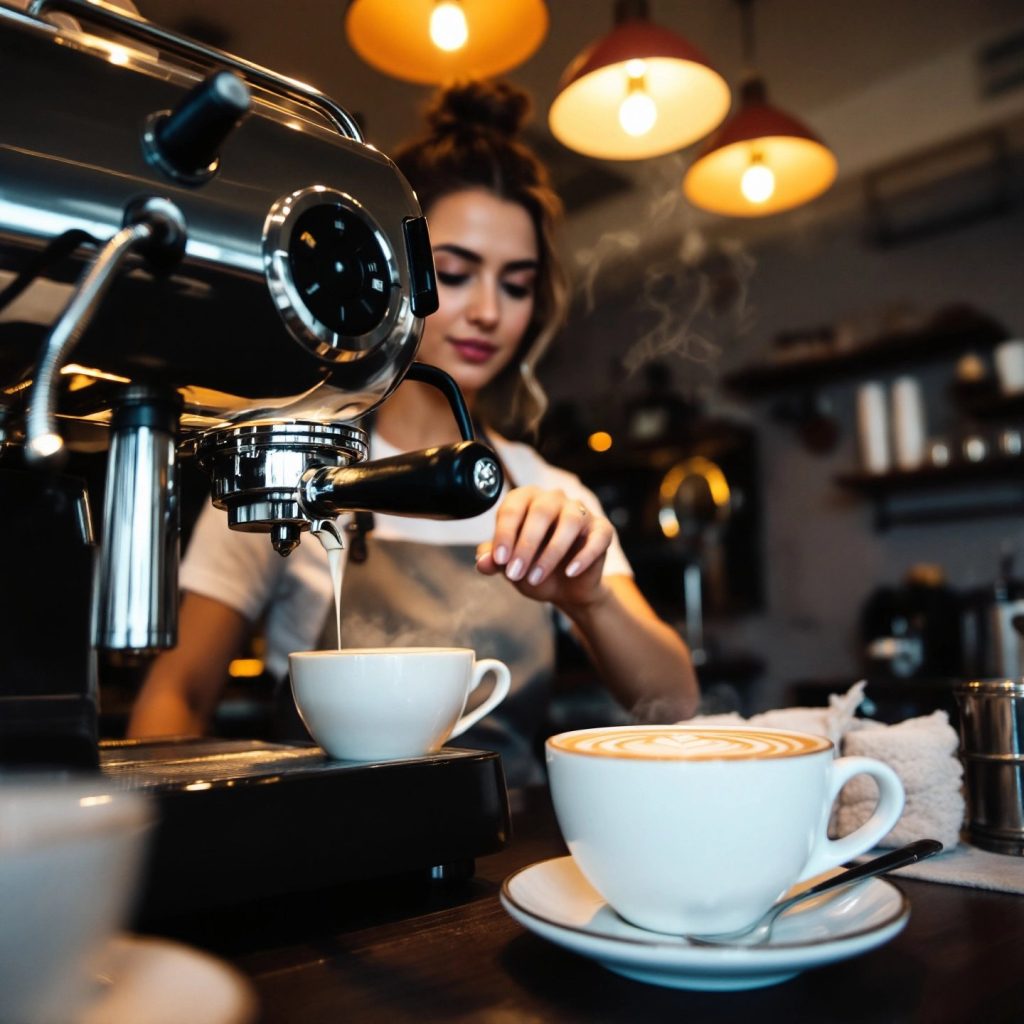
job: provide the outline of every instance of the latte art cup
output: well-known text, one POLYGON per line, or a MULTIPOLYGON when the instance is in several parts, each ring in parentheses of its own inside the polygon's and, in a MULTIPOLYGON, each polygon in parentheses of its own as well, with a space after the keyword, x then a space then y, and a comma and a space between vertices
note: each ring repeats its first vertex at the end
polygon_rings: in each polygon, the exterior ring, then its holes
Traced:
POLYGON ((832 744, 825 738, 780 729, 686 726, 627 726, 582 730, 552 736, 545 745, 552 798, 560 829, 579 870, 621 917, 644 929, 671 934, 708 934, 738 929, 752 923, 794 884, 835 867, 871 849, 893 828, 903 809, 904 795, 899 777, 886 764, 863 757, 834 758, 832 744), (861 773, 871 776, 879 786, 879 801, 871 818, 850 835, 834 840, 827 833, 832 804, 845 783, 861 773))
POLYGON ((507 665, 495 659, 476 660, 471 648, 375 648, 332 650, 292 653, 289 658, 292 691, 299 714, 313 738, 332 759, 361 761, 390 760, 421 756, 438 750, 448 739, 459 736, 503 701, 512 685, 507 665), (467 700, 488 675, 494 675, 494 685, 485 700, 464 715, 467 700))

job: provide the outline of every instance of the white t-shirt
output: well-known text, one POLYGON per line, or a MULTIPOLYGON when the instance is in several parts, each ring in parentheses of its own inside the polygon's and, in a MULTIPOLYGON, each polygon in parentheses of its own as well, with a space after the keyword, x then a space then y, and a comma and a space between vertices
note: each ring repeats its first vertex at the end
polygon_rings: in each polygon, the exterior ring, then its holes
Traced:
MULTIPOLYGON (((306 535, 298 547, 286 558, 275 553, 266 534, 244 533, 228 529, 226 514, 207 503, 197 521, 180 573, 181 588, 221 601, 255 623, 266 612, 265 631, 267 646, 265 658, 268 671, 282 678, 286 671, 289 652, 310 649, 317 643, 334 597, 326 553, 318 541, 306 535)), ((477 545, 493 537, 497 504, 478 517, 460 520, 437 520, 374 514, 374 536, 378 539, 449 545, 477 545)), ((494 438, 494 444, 505 467, 519 486, 531 485, 546 489, 558 489, 587 506, 595 514, 604 514, 597 498, 575 475, 551 466, 530 446, 494 438)), ((604 575, 633 575, 616 535, 605 557, 604 575)), ((377 460, 401 453, 373 433, 370 440, 370 457, 377 460)))

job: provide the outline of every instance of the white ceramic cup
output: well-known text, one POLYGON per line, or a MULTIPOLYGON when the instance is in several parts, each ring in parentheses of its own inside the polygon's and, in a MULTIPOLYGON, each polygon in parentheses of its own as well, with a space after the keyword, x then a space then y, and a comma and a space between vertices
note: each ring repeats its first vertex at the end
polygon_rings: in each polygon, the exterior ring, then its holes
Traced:
POLYGON ((925 462, 926 448, 926 420, 921 386, 916 378, 902 375, 893 382, 891 390, 893 449, 896 463, 899 469, 907 471, 919 468, 925 462))
POLYGON ((1001 391, 1005 394, 1015 394, 1024 391, 1024 339, 1009 339, 1002 342, 994 348, 993 355, 997 377, 1001 391))
POLYGON ((0 778, 0 1021, 22 1024, 51 1024, 79 1019, 79 1012, 99 993, 98 980, 108 943, 126 923, 135 896, 152 819, 150 804, 142 794, 109 790, 105 781, 32 780, 0 778))
POLYGON ((891 467, 891 458, 886 387, 881 382, 869 381, 859 386, 856 395, 856 408, 858 439, 862 468, 869 473, 887 473, 891 467))
POLYGON ((694 726, 627 726, 582 730, 552 736, 545 745, 552 798, 560 829, 579 870, 621 916, 641 928, 672 934, 705 934, 739 929, 753 922, 794 884, 848 861, 876 845, 892 828, 903 809, 904 793, 898 775, 884 763, 861 757, 834 758, 832 744, 824 738, 784 730, 694 726), (838 840, 828 839, 827 831, 832 803, 849 778, 867 773, 877 782, 881 796, 872 817, 853 833, 838 840))
POLYGON ((457 737, 499 705, 508 694, 511 682, 508 666, 495 659, 475 660, 475 653, 468 648, 419 648, 348 649, 291 653, 289 657, 292 692, 302 720, 317 743, 334 759, 365 761, 410 758, 434 752, 450 738, 457 737), (494 675, 494 689, 480 705, 464 715, 467 700, 489 673, 494 675))

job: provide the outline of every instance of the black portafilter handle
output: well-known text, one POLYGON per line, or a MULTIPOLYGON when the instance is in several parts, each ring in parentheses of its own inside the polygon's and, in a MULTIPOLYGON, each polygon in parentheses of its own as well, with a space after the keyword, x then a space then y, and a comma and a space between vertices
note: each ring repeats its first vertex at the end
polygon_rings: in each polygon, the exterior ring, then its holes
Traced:
POLYGON ((157 118, 153 126, 149 141, 150 155, 158 165, 175 178, 197 184, 214 173, 222 145, 251 107, 251 97, 248 87, 242 79, 230 71, 222 70, 212 74, 187 93, 172 111, 157 118))
POLYGON ((438 519, 470 518, 485 512, 495 504, 501 492, 504 477, 499 462, 491 448, 476 440, 465 440, 454 444, 405 453, 385 459, 339 467, 312 467, 304 473, 299 486, 300 504, 310 520, 332 518, 345 511, 360 511, 438 519))

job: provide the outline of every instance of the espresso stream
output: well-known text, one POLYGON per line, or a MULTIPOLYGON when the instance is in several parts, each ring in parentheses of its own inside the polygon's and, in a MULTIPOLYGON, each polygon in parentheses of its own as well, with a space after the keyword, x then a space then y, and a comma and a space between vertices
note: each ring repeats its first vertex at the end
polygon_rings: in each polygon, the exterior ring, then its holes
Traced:
POLYGON ((315 534, 326 552, 330 570, 333 588, 338 650, 341 650, 341 592, 343 571, 342 566, 343 547, 339 538, 329 530, 323 530, 315 534))
POLYGON ((616 758, 650 760, 684 760, 688 761, 765 759, 792 757, 828 750, 832 744, 825 738, 767 730, 687 727, 676 729, 660 727, 648 727, 586 732, 553 737, 549 741, 552 747, 566 752, 616 758))

